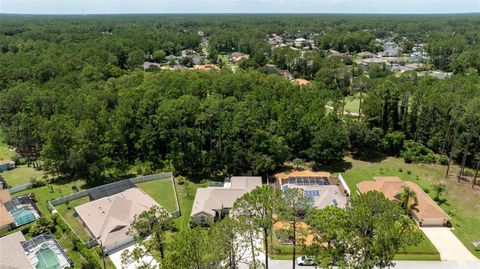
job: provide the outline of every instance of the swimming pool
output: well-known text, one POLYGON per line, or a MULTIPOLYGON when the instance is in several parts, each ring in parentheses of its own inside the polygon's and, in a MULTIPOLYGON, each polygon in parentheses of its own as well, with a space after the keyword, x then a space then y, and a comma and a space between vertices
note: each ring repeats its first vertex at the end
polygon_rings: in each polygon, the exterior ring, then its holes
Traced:
POLYGON ((29 223, 35 220, 36 218, 33 212, 27 208, 20 208, 10 212, 15 222, 16 226, 21 226, 25 224, 29 223))
POLYGON ((35 255, 38 260, 38 262, 36 265, 36 269, 55 269, 60 268, 60 264, 55 253, 49 248, 43 248, 39 250, 38 250, 35 255))

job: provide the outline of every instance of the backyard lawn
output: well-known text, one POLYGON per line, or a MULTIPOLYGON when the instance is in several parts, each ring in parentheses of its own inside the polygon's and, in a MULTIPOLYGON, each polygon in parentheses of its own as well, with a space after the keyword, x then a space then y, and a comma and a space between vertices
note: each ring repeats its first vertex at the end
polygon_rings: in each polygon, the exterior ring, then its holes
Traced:
MULTIPOLYGON (((429 191, 429 195, 433 197, 432 184, 437 183, 444 183, 447 187, 447 193, 442 196, 446 198, 446 202, 440 205, 452 218, 452 222, 455 234, 470 251, 475 255, 480 258, 480 252, 473 249, 472 242, 480 239, 480 213, 480 202, 480 188, 472 189, 470 183, 458 183, 455 179, 449 178, 445 178, 446 166, 431 164, 406 164, 402 159, 390 157, 378 162, 369 162, 357 160, 347 157, 344 163, 335 167, 324 168, 332 172, 340 172, 346 181, 354 196, 356 193, 356 184, 365 180, 372 180, 372 176, 398 176, 402 179, 414 182, 424 189, 429 191)), ((459 166, 453 166, 450 174, 454 174, 459 170, 459 166)))
POLYGON ((2 130, 0 128, 0 160, 7 160, 12 158, 12 157, 16 154, 8 149, 8 145, 4 142, 2 130))
POLYGON ((13 194, 12 196, 17 196, 25 194, 33 193, 37 201, 37 206, 43 215, 51 216, 51 214, 48 208, 48 201, 62 197, 67 195, 73 193, 72 187, 77 186, 79 190, 81 189, 84 184, 83 180, 76 181, 64 184, 49 184, 45 186, 40 187, 31 189, 28 189, 24 191, 13 194))
POLYGON ((170 212, 172 212, 177 210, 176 206, 176 202, 173 185, 172 181, 169 179, 158 179, 160 180, 155 180, 136 184, 137 187, 141 189, 156 201, 163 207, 170 212))
POLYGON ((346 97, 345 101, 345 111, 348 112, 358 113, 359 111, 359 104, 360 98, 359 100, 359 95, 354 95, 356 96, 350 96, 346 97))
POLYGON ((55 207, 59 213, 65 220, 72 229, 83 242, 87 242, 89 239, 89 235, 83 226, 80 222, 75 215, 74 208, 79 205, 89 202, 89 198, 90 197, 86 196, 79 199, 73 200, 66 204, 62 204, 55 207))
POLYGON ((225 65, 226 68, 228 68, 234 72, 238 69, 238 65, 230 62, 229 60, 229 56, 227 55, 218 55, 218 60, 222 60, 222 61, 225 65))
POLYGON ((33 167, 29 167, 26 165, 20 165, 22 166, 18 166, 14 169, 7 171, 1 173, 1 175, 6 181, 9 187, 13 187, 25 184, 29 182, 34 179, 37 180, 43 180, 44 172, 44 171, 34 169, 33 167))
POLYGON ((175 219, 175 224, 179 230, 183 230, 189 228, 190 216, 197 188, 207 186, 203 183, 194 183, 189 181, 187 189, 185 184, 177 184, 177 188, 179 201, 181 212, 181 216, 175 219))

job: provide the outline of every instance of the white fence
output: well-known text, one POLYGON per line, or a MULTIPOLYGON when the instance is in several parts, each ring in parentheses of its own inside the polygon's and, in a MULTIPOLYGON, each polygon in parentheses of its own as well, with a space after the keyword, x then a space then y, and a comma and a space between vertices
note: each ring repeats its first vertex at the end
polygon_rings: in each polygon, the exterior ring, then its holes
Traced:
POLYGON ((26 183, 26 184, 14 187, 8 189, 9 193, 12 194, 29 189, 31 188, 32 184, 33 183, 26 183))
POLYGON ((351 196, 351 192, 349 188, 341 174, 338 175, 339 180, 346 192, 347 192, 348 196, 351 196))

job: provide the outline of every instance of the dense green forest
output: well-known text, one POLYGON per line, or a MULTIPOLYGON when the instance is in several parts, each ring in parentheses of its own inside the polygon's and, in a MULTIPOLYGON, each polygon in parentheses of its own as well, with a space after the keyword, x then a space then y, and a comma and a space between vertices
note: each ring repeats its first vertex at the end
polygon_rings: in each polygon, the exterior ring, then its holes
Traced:
POLYGON ((208 176, 248 173, 267 176, 282 166, 286 161, 298 158, 320 165, 326 165, 341 161, 348 152, 364 159, 390 155, 403 156, 407 162, 448 162, 447 156, 474 168, 478 160, 480 121, 480 18, 473 16, 363 16, 88 16, 56 17, 1 16, 0 22, 0 124, 8 144, 16 147, 19 157, 30 161, 39 160, 51 175, 87 179, 91 184, 128 175, 135 166, 148 171, 173 170, 177 175, 208 176), (432 67, 454 74, 445 80, 410 72, 395 74, 381 66, 365 71, 349 59, 327 56, 330 49, 351 54, 367 50, 375 52, 380 49, 372 40, 392 36, 406 51, 415 43, 426 43, 432 67), (148 55, 178 55, 185 49, 202 50, 200 31, 208 38, 209 61, 218 63, 218 55, 239 51, 251 55, 235 72, 225 69, 217 72, 181 71, 150 69, 145 72, 141 66, 148 55), (314 32, 317 50, 302 51, 283 48, 272 49, 265 39, 272 33, 306 37, 314 32), (358 95, 363 115, 357 119, 341 114, 344 97, 358 95), (312 80, 310 87, 298 87, 271 68, 271 64, 290 71, 296 77, 312 80), (329 102, 333 103, 334 111, 324 108, 329 102))

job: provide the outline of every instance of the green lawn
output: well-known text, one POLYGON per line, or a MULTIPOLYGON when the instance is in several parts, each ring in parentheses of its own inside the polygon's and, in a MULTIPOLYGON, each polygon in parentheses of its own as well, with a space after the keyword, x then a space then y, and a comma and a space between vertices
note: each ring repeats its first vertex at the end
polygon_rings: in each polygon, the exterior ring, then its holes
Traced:
POLYGON ((176 225, 179 230, 188 229, 190 221, 190 216, 197 187, 205 187, 206 184, 202 183, 194 183, 189 180, 189 190, 188 192, 184 184, 177 184, 177 188, 179 201, 181 212, 181 216, 175 220, 176 225))
POLYGON ((236 71, 234 70, 238 69, 238 65, 230 62, 229 60, 229 56, 227 55, 218 55, 218 60, 222 60, 222 61, 225 65, 224 64, 224 68, 227 68, 233 71, 236 71))
POLYGON ((345 111, 350 112, 358 113, 359 111, 359 104, 360 98, 359 100, 359 95, 354 95, 356 96, 350 96, 346 97, 345 102, 345 111))
POLYGON ((76 185, 80 189, 85 184, 83 180, 76 181, 64 184, 50 184, 41 187, 30 189, 20 192, 14 194, 11 196, 17 196, 30 193, 34 194, 37 201, 36 203, 38 207, 42 214, 47 215, 51 215, 50 211, 48 210, 48 206, 47 201, 59 198, 67 195, 73 193, 72 186, 76 185))
POLYGON ((59 212, 68 224, 77 235, 83 242, 87 242, 90 236, 86 230, 80 222, 75 215, 74 208, 79 205, 89 202, 88 195, 79 199, 74 200, 70 201, 68 205, 67 204, 63 204, 56 206, 57 211, 59 212))
POLYGON ((433 260, 440 261, 440 255, 436 248, 426 236, 422 231, 421 233, 422 237, 422 241, 418 245, 414 246, 407 247, 403 249, 400 249, 394 259, 397 260, 433 260))
POLYGON ((177 210, 176 206, 176 202, 173 185, 172 181, 169 179, 158 179, 160 180, 155 180, 136 184, 136 186, 143 190, 146 193, 156 201, 163 207, 170 212, 176 211, 177 210))
POLYGON ((14 169, 7 171, 1 173, 2 176, 6 181, 10 188, 11 187, 22 185, 27 183, 34 179, 37 180, 43 180, 43 177, 45 173, 44 171, 34 169, 33 167, 29 167, 26 165, 20 165, 22 166, 18 166, 14 169))
MULTIPOLYGON (((419 244, 415 246, 411 246, 400 250, 395 256, 394 260, 429 260, 438 261, 440 260, 440 256, 438 252, 434 246, 426 236, 421 231, 422 240, 419 244)), ((292 253, 293 249, 291 245, 283 245, 276 243, 275 245, 275 249, 278 253, 272 254, 272 259, 285 260, 290 260, 292 257, 292 253)), ((296 251, 296 257, 300 256, 305 255, 304 249, 301 246, 297 246, 296 251)), ((276 241, 275 236, 274 237, 274 241, 276 241)))
POLYGON ((0 160, 7 160, 12 158, 15 154, 15 153, 9 150, 8 147, 8 146, 4 141, 2 130, 0 128, 0 160))
MULTIPOLYGON (((472 243, 476 240, 480 239, 480 213, 480 202, 480 189, 472 189, 469 183, 459 183, 454 179, 445 179, 446 166, 431 164, 408 164, 404 163, 403 159, 390 157, 379 162, 369 162, 351 159, 347 157, 344 163, 335 167, 330 167, 326 169, 333 172, 340 172, 346 181, 354 196, 356 192, 356 184, 365 180, 372 180, 372 176, 398 176, 402 179, 414 182, 424 189, 430 190, 432 184, 441 182, 447 185, 447 192, 444 196, 448 201, 440 206, 452 217, 451 221, 455 230, 453 231, 456 235, 473 254, 480 258, 480 252, 473 249, 472 243)), ((451 174, 455 173, 459 170, 458 166, 451 167, 451 174)), ((431 190, 428 195, 433 196, 431 190)))
MULTIPOLYGON (((61 197, 73 193, 72 186, 76 185, 80 190, 84 183, 80 180, 64 184, 51 184, 47 186, 26 190, 18 193, 13 194, 12 196, 17 196, 29 193, 33 193, 37 200, 37 206, 43 215, 50 216, 51 214, 49 210, 48 211, 47 201, 61 197), (53 189, 53 193, 50 187, 51 185, 53 189)), ((72 260, 75 268, 80 268, 81 263, 84 259, 79 252, 74 249, 73 244, 70 238, 66 234, 57 232, 55 236, 62 246, 67 252, 69 256, 72 260)), ((109 258, 106 259, 107 269, 114 269, 113 264, 109 258)), ((71 202, 70 205, 73 208, 77 200, 71 202)), ((25 229, 25 227, 22 227, 18 229, 25 229)), ((70 226, 72 224, 69 222, 70 226)))

